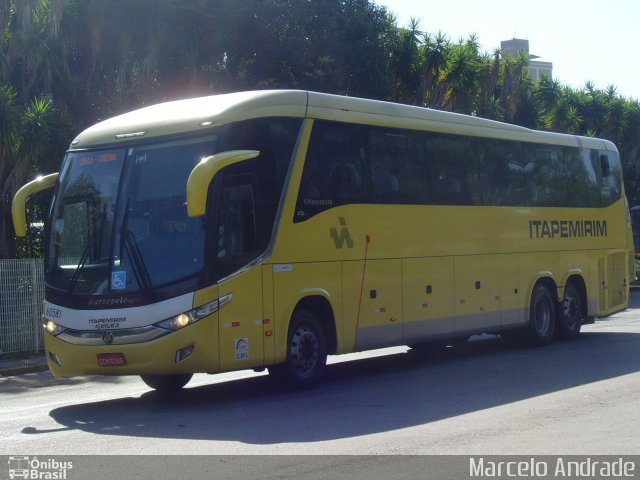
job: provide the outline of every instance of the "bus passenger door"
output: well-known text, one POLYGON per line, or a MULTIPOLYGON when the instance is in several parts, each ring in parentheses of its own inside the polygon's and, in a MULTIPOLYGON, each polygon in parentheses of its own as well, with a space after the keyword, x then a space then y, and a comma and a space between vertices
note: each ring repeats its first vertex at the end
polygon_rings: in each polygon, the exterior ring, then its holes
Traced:
POLYGON ((219 311, 219 346, 221 370, 235 370, 264 365, 263 324, 263 280, 261 267, 257 265, 246 267, 264 250, 256 202, 255 176, 251 175, 231 175, 223 178, 220 193, 214 200, 218 202, 216 210, 216 277, 225 279, 219 282, 219 294, 221 299, 230 294, 228 301, 219 311))

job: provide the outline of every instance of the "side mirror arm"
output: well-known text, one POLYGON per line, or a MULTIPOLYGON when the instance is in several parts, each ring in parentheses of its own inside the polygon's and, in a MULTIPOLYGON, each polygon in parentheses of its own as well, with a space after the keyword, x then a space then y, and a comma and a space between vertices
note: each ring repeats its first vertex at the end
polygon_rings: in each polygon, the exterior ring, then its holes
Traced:
POLYGON ((35 194, 53 187, 57 180, 59 173, 54 173, 45 176, 39 177, 21 187, 14 196, 12 203, 12 219, 15 232, 17 237, 26 237, 27 233, 26 208, 26 204, 29 198, 35 194))
POLYGON ((193 169, 188 178, 186 188, 187 212, 189 217, 195 218, 204 216, 206 208, 209 185, 216 174, 226 167, 258 156, 261 152, 254 150, 235 150, 233 151, 228 151, 204 158, 193 169))

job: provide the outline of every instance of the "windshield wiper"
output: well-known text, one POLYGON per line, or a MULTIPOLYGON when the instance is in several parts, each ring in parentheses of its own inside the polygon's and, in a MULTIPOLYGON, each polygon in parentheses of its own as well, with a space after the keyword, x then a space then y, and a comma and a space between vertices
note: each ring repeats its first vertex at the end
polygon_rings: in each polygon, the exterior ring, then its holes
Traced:
POLYGON ((134 274, 141 288, 147 295, 152 296, 152 287, 151 278, 141 253, 134 235, 128 228, 129 210, 130 199, 128 199, 125 207, 125 211, 120 233, 120 252, 126 252, 130 259, 134 274))
POLYGON ((69 285, 67 291, 67 295, 71 295, 74 291, 77 283, 79 279, 80 274, 88 258, 91 247, 91 242, 87 242, 87 244, 85 247, 79 260, 79 262, 70 280, 69 285))
MULTIPOLYGON (((74 292, 81 273, 89 257, 91 249, 95 242, 91 241, 91 234, 88 238, 87 244, 83 250, 77 266, 70 280, 69 285, 67 291, 67 295, 71 295, 74 292)), ((106 205, 103 209, 100 222, 100 235, 102 235, 103 230, 106 217, 106 205)), ((100 242, 98 242, 98 247, 97 258, 99 258, 100 248, 100 242)))

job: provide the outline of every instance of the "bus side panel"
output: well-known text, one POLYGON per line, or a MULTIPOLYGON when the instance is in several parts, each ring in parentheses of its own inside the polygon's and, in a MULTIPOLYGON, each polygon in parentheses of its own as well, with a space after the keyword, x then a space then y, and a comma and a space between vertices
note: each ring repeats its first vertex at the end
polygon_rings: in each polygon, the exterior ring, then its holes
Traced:
POLYGON ((342 275, 340 262, 313 262, 315 263, 271 264, 265 267, 271 269, 273 278, 273 335, 275 339, 275 352, 274 363, 283 363, 286 358, 288 329, 294 311, 301 302, 311 297, 320 297, 329 304, 333 313, 333 318, 317 318, 331 328, 335 328, 337 337, 338 351, 342 353, 341 346, 344 341, 342 337, 342 275))
POLYGON ((524 308, 523 292, 519 280, 519 256, 516 254, 503 255, 502 267, 503 269, 500 276, 500 295, 501 317, 501 327, 509 327, 523 323, 526 316, 526 312, 524 308))
POLYGON ((455 329, 454 310, 454 262, 453 257, 435 257, 433 258, 408 258, 402 260, 403 316, 403 342, 410 344, 428 340, 435 337, 444 337, 450 335, 455 329))
POLYGON ((482 331, 500 326, 500 294, 501 280, 506 272, 506 260, 509 255, 472 255, 455 257, 455 296, 456 332, 467 332, 482 331))
POLYGON ((402 344, 402 302, 401 259, 383 259, 378 260, 359 261, 343 262, 345 337, 353 337, 355 331, 355 350, 361 350, 402 344))

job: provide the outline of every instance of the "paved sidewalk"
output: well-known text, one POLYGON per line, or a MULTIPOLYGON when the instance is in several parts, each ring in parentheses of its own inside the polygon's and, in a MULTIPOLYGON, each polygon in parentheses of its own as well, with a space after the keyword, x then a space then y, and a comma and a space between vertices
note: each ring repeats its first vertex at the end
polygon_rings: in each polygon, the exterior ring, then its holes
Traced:
POLYGON ((46 370, 47 368, 47 364, 45 356, 43 352, 37 353, 17 356, 13 356, 10 358, 4 358, 0 357, 0 377, 6 377, 46 370))

